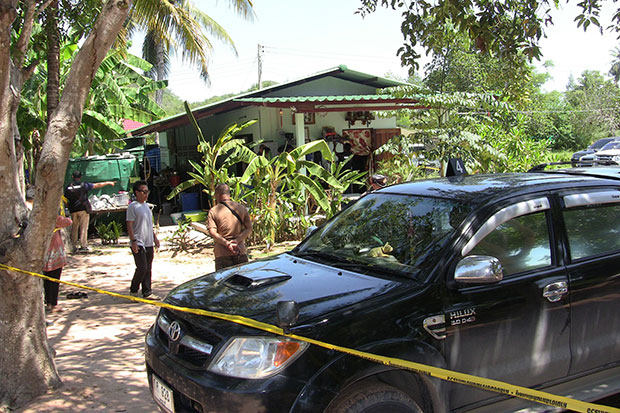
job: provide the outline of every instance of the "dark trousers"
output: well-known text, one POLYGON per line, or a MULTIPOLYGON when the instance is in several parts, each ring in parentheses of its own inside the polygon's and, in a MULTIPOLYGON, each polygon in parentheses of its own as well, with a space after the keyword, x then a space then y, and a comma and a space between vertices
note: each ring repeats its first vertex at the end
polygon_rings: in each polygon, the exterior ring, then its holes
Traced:
POLYGON ((137 253, 133 253, 134 260, 136 268, 130 287, 130 292, 137 293, 140 287, 142 288, 142 295, 145 297, 151 294, 152 263, 154 255, 154 247, 140 247, 137 253))
MULTIPOLYGON (((59 287, 59 283, 53 282, 48 280, 44 280, 44 295, 45 303, 56 307, 58 301, 59 287)), ((43 275, 59 280, 62 272, 62 267, 55 270, 47 271, 43 271, 43 275)))
POLYGON ((226 256, 215 258, 215 267, 216 271, 222 269, 248 262, 248 257, 245 254, 226 256))

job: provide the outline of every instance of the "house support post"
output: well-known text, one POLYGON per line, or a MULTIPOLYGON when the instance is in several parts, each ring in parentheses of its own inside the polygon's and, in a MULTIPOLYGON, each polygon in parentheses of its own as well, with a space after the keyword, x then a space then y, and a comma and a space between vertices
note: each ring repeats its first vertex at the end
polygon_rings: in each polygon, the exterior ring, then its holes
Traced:
POLYGON ((296 147, 302 146, 305 142, 305 133, 304 114, 297 112, 294 114, 295 118, 295 131, 296 143, 296 147))
MULTIPOLYGON (((299 147, 305 144, 305 133, 304 114, 302 113, 296 112, 294 116, 295 116, 295 127, 296 147, 299 147)), ((306 171, 304 167, 300 171, 301 174, 306 175, 306 171)), ((307 204, 304 211, 304 215, 308 215, 307 204)))

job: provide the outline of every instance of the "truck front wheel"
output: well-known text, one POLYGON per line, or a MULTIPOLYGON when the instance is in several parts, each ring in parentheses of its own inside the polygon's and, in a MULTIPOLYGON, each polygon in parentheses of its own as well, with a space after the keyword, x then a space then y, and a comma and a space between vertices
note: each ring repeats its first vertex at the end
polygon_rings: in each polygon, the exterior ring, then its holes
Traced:
POLYGON ((423 411, 416 402, 409 395, 394 387, 382 383, 375 382, 358 385, 354 384, 348 388, 333 401, 328 408, 326 412, 333 413, 383 413, 387 412, 394 413, 423 413, 423 411))

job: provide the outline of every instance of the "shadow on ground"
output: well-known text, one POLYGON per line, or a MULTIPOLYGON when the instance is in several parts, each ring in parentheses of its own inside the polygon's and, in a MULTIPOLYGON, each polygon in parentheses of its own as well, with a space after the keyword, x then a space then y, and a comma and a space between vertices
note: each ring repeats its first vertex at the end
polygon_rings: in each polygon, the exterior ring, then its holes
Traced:
MULTIPOLYGON (((46 315, 50 324, 47 328, 48 339, 56 354, 56 364, 64 384, 62 388, 40 397, 33 402, 17 411, 26 413, 67 411, 144 412, 158 411, 151 397, 144 365, 144 335, 153 322, 158 311, 157 307, 90 291, 87 298, 67 299, 66 294, 80 290, 74 286, 60 285, 59 305, 63 311, 46 315)), ((133 258, 126 245, 106 248, 94 246, 92 253, 71 255, 60 279, 121 294, 127 294, 134 267, 133 258)), ((169 290, 183 282, 212 271, 214 267, 210 249, 191 254, 163 248, 155 257, 153 275, 153 291, 163 297, 169 290)))
MULTIPOLYGON (((50 324, 47 328, 48 339, 56 354, 55 362, 64 384, 62 388, 38 398, 26 406, 16 411, 23 413, 95 411, 106 412, 153 412, 158 410, 150 394, 144 362, 144 335, 154 321, 158 307, 87 290, 88 298, 68 299, 67 294, 80 291, 76 286, 60 285, 59 305, 64 311, 46 315, 50 324)), ((60 279, 120 294, 127 294, 135 266, 125 238, 120 245, 109 246, 91 245, 93 252, 70 255, 68 263, 60 279)), ((186 281, 214 271, 212 243, 206 241, 188 251, 181 250, 171 243, 165 242, 155 256, 153 266, 153 292, 162 297, 174 287, 186 281)), ((255 258, 265 256, 264 251, 257 247, 251 250, 251 256, 255 258)), ((276 251, 290 250, 295 242, 280 244, 276 251)))

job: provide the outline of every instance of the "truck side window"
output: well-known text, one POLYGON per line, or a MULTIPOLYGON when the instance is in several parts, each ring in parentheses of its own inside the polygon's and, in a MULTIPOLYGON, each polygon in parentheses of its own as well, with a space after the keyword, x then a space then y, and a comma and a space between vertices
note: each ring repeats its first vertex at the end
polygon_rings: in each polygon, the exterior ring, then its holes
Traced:
POLYGON ((575 260, 620 250, 620 205, 616 204, 612 204, 591 208, 570 209, 563 212, 569 244, 571 260, 575 260))
POLYGON ((498 258, 503 266, 504 276, 545 267, 551 265, 551 253, 546 214, 542 212, 516 217, 498 226, 475 246, 468 255, 486 255, 498 258))

